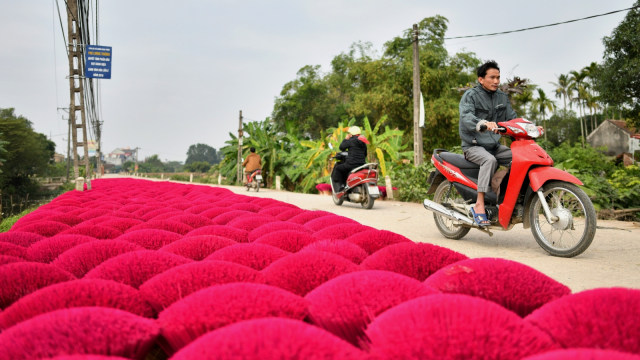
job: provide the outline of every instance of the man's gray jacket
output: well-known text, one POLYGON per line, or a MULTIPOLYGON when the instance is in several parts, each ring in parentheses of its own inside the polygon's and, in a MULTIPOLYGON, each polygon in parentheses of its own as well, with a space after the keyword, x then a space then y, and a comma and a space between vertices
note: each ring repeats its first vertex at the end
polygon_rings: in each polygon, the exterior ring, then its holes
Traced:
POLYGON ((501 136, 490 131, 479 132, 480 125, 489 122, 498 122, 510 120, 516 118, 517 116, 511 105, 507 95, 503 92, 499 90, 491 92, 484 88, 479 84, 464 93, 459 104, 460 119, 459 124, 459 131, 462 142, 462 147, 463 151, 472 146, 482 146, 488 151, 492 153, 499 147, 499 141, 501 136))

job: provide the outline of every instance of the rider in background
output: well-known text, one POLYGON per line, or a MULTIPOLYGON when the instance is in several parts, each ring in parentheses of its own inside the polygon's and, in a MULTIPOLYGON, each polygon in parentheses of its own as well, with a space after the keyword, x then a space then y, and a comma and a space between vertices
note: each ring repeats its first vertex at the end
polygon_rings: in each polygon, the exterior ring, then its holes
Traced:
POLYGON ((247 178, 247 182, 251 182, 251 174, 255 171, 261 169, 261 156, 255 153, 256 149, 253 147, 250 148, 250 153, 244 160, 242 164, 245 168, 244 172, 247 178))
POLYGON ((477 200, 475 206, 471 209, 476 223, 481 226, 491 225, 485 213, 484 197, 486 192, 490 190, 490 182, 492 174, 496 171, 498 165, 508 165, 512 159, 512 154, 510 148, 499 143, 501 136, 497 132, 498 127, 497 123, 517 118, 517 114, 512 108, 507 94, 499 90, 500 78, 500 70, 496 61, 489 61, 477 68, 478 84, 464 93, 459 104, 460 119, 459 124, 459 133, 462 140, 462 148, 466 159, 480 166, 478 179, 477 200), (480 127, 485 124, 488 131, 480 132, 480 127))
POLYGON ((341 191, 345 186, 350 171, 366 163, 367 151, 367 139, 360 135, 362 130, 357 126, 351 126, 348 130, 346 137, 339 146, 340 151, 348 151, 347 160, 343 163, 336 165, 332 180, 335 184, 339 184, 338 191, 341 191))

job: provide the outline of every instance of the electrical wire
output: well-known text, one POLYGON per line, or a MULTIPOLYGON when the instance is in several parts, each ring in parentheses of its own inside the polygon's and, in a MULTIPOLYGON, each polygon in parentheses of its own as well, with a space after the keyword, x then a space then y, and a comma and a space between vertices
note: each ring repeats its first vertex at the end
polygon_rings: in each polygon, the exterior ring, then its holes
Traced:
POLYGON ((525 28, 519 29, 500 32, 483 34, 462 36, 450 37, 445 37, 444 40, 480 37, 500 35, 537 29, 555 26, 576 22, 599 17, 613 14, 634 9, 640 8, 640 6, 635 6, 628 8, 590 16, 566 21, 543 25, 536 26, 525 28))

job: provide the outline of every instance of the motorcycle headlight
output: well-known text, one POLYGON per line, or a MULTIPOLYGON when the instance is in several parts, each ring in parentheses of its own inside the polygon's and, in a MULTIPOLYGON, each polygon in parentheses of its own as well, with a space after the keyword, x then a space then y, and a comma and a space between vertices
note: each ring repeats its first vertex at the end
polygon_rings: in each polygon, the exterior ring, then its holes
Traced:
POLYGON ((537 138, 541 135, 539 130, 537 126, 531 123, 527 122, 519 122, 521 123, 516 123, 526 131, 528 136, 532 138, 537 138))

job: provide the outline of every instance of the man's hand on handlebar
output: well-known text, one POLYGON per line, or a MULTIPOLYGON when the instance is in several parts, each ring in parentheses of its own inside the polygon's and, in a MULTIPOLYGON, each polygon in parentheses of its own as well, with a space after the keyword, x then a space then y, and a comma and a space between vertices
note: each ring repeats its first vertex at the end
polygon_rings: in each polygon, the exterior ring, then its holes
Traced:
POLYGON ((486 122, 487 130, 493 131, 494 133, 498 133, 498 129, 499 127, 496 122, 486 122))

